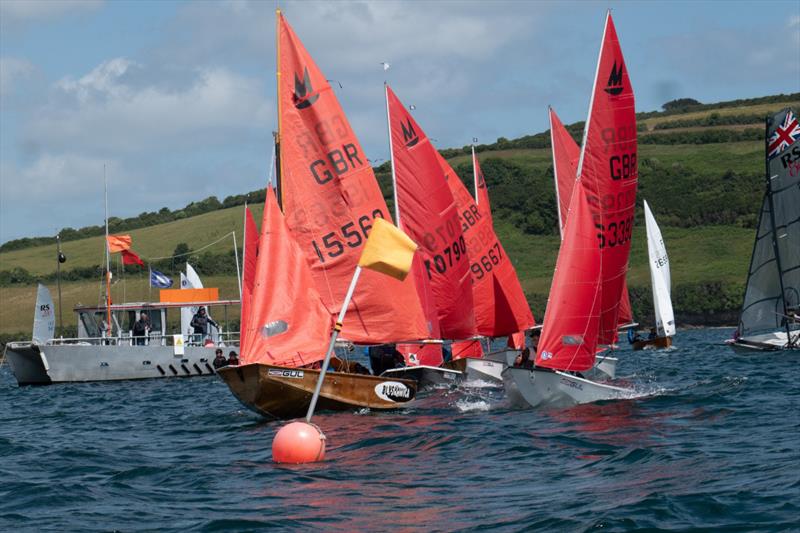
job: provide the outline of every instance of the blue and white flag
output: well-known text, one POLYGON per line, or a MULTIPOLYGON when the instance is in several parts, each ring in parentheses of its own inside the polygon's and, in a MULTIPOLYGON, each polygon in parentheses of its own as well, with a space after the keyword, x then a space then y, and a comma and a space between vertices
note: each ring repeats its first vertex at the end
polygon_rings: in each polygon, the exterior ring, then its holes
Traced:
POLYGON ((150 283, 151 287, 158 288, 170 288, 173 284, 173 280, 164 274, 154 270, 150 270, 150 283))

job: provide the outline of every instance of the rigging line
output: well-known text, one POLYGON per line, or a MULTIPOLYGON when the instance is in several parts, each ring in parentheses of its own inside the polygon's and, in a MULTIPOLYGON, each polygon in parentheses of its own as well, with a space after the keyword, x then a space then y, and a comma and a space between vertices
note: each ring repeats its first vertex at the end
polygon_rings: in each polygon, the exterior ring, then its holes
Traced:
POLYGON ((206 249, 224 240, 225 239, 234 235, 233 231, 226 234, 217 240, 206 245, 200 248, 184 253, 170 256, 158 257, 147 257, 148 260, 151 261, 176 258, 186 256, 193 255, 206 249))

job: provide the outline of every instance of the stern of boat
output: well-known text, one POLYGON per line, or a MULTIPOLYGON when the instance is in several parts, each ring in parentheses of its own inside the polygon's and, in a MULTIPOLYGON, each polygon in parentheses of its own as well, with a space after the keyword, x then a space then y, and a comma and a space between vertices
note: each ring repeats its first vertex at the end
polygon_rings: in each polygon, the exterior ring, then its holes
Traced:
POLYGON ((15 377, 19 386, 30 385, 44 385, 51 384, 52 381, 48 373, 49 369, 46 353, 46 347, 31 343, 20 343, 12 342, 7 345, 6 352, 6 358, 15 377))

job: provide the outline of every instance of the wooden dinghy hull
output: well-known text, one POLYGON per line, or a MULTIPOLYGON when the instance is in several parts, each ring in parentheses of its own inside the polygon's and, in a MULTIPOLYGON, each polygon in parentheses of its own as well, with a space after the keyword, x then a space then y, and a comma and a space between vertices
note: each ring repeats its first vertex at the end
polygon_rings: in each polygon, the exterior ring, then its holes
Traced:
POLYGON ((654 339, 647 339, 636 341, 632 344, 632 349, 635 351, 642 350, 647 348, 656 349, 664 349, 668 348, 672 346, 672 342, 671 337, 657 337, 654 339))
MULTIPOLYGON (((320 370, 300 368, 293 368, 255 363, 241 366, 220 368, 217 372, 240 402, 248 408, 265 417, 281 419, 299 418, 305 416, 319 376, 320 370)), ((418 384, 410 380, 329 371, 326 375, 317 404, 317 410, 345 411, 366 408, 377 410, 401 409, 415 398, 418 384)))

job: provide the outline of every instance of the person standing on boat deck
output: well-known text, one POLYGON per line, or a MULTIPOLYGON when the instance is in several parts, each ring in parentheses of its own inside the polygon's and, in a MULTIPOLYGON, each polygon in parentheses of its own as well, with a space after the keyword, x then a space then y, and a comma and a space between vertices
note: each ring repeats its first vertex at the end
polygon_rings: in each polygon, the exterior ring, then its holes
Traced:
POLYGON ((223 356, 223 349, 217 348, 215 354, 215 358, 212 363, 214 368, 218 369, 228 365, 228 360, 223 356))
POLYGON ((207 316, 205 308, 201 306, 191 320, 190 325, 193 329, 194 335, 199 342, 209 334, 209 324, 213 325, 219 329, 219 325, 214 320, 207 316))
POLYGON ((232 350, 229 352, 229 356, 227 361, 227 365, 232 366, 238 366, 239 364, 239 359, 237 353, 232 350))
POLYGON ((136 321, 133 326, 133 337, 134 335, 136 345, 145 345, 145 337, 149 334, 151 327, 150 320, 146 312, 141 311, 139 320, 136 321))

